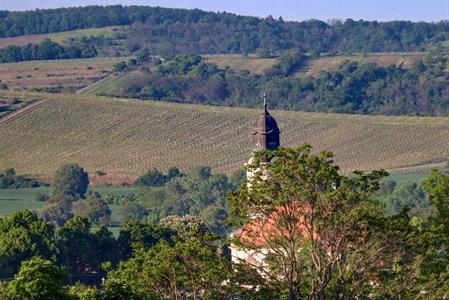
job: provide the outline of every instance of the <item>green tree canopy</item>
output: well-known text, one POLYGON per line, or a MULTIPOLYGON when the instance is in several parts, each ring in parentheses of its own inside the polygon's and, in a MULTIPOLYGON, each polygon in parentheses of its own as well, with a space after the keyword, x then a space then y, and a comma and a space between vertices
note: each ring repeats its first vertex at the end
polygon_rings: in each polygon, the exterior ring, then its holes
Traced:
POLYGON ((37 255, 46 258, 51 258, 56 252, 56 244, 54 232, 54 226, 47 223, 39 218, 33 213, 27 210, 23 210, 15 213, 11 216, 0 219, 0 278, 10 278, 16 273, 19 268, 21 262, 37 255))
MULTIPOLYGON (((229 183, 227 176, 223 174, 213 174, 211 168, 206 166, 197 166, 185 174, 180 173, 172 169, 172 176, 162 189, 146 189, 141 191, 137 202, 149 210, 150 217, 155 220, 159 220, 165 217, 174 215, 181 216, 191 215, 192 216, 200 216, 209 228, 213 230, 213 233, 221 236, 225 238, 230 227, 224 222, 228 215, 226 201, 226 196, 228 189, 232 188, 229 183)), ((236 187, 244 175, 241 171, 233 180, 233 185, 236 187)))
POLYGON ((68 291, 68 295, 70 299, 83 300, 99 300, 103 299, 100 292, 96 287, 84 285, 80 283, 77 283, 69 287, 68 291))
POLYGON ((430 219, 430 223, 422 243, 426 246, 422 256, 423 260, 422 270, 426 275, 426 279, 439 278, 441 275, 448 285, 449 283, 449 271, 447 267, 449 264, 449 209, 449 174, 439 171, 436 169, 432 169, 431 173, 427 179, 423 182, 423 188, 428 193, 430 202, 436 211, 430 219))
POLYGON ((140 204, 135 202, 136 201, 130 201, 125 203, 120 207, 119 213, 122 218, 122 222, 126 222, 132 220, 142 220, 149 216, 149 210, 140 204))
POLYGON ((53 190, 53 194, 56 195, 66 196, 75 199, 84 197, 85 192, 86 193, 89 183, 88 175, 83 168, 76 164, 68 164, 60 167, 56 172, 54 176, 53 190))
POLYGON ((89 192, 85 199, 79 200, 73 204, 74 212, 77 215, 88 218, 93 224, 98 225, 109 225, 111 222, 111 211, 108 204, 106 200, 103 199, 99 193, 89 192))
POLYGON ((73 283, 79 281, 99 284, 101 277, 105 275, 101 267, 102 263, 108 261, 115 264, 120 256, 120 250, 116 241, 110 232, 104 226, 95 232, 91 232, 91 224, 88 219, 78 216, 76 216, 71 219, 62 227, 57 231, 58 239, 58 247, 59 253, 57 262, 65 268, 69 282, 73 283))
POLYGON ((402 206, 407 206, 412 209, 416 211, 428 208, 430 204, 424 191, 421 186, 416 183, 409 182, 405 182, 397 185, 389 195, 385 198, 386 206, 387 210, 397 213, 400 211, 402 206))
POLYGON ((129 257, 131 254, 133 249, 144 249, 146 250, 152 247, 160 241, 164 240, 166 241, 170 241, 172 236, 172 231, 164 227, 157 224, 150 224, 133 220, 125 223, 120 232, 118 240, 121 250, 122 257, 125 258, 129 257))
POLYGON ((152 169, 137 179, 134 183, 134 185, 139 186, 163 186, 169 179, 167 175, 165 175, 160 171, 156 169, 152 169))
POLYGON ((185 239, 191 236, 203 237, 209 234, 210 236, 210 231, 205 225, 200 218, 196 216, 187 215, 185 216, 169 216, 164 218, 160 221, 160 225, 174 232, 178 236, 185 239))
POLYGON ((381 281, 377 279, 380 264, 387 264, 397 251, 395 246, 401 237, 396 235, 397 231, 388 229, 390 225, 383 213, 382 207, 370 197, 379 187, 379 180, 388 173, 379 170, 368 174, 356 171, 356 176, 351 178, 339 174, 339 168, 333 162, 331 152, 323 152, 318 155, 313 155, 308 144, 294 149, 284 148, 274 151, 264 151, 256 154, 254 161, 246 167, 253 174, 249 180, 250 184, 242 184, 238 191, 230 195, 231 212, 237 222, 242 228, 233 241, 238 248, 259 252, 266 251, 261 263, 242 261, 241 263, 255 269, 264 274, 266 286, 275 286, 286 293, 289 299, 348 299, 366 296, 376 288, 381 286, 381 281), (372 279, 377 284, 371 285, 372 279))
POLYGON ((139 249, 133 253, 133 257, 119 265, 118 269, 108 273, 108 278, 105 283, 106 296, 115 299, 117 295, 126 295, 128 299, 151 299, 155 298, 172 299, 181 299, 189 297, 196 299, 204 298, 209 299, 225 298, 223 281, 227 279, 230 272, 230 264, 226 259, 218 255, 215 247, 207 246, 201 238, 190 236, 185 240, 177 240, 174 245, 161 241, 149 250, 139 249))
POLYGON ((72 209, 73 205, 72 201, 66 196, 56 195, 48 199, 47 203, 45 205, 39 213, 40 217, 47 222, 52 223, 59 226, 63 226, 66 222, 74 216, 72 209))
POLYGON ((8 168, 4 170, 3 174, 0 173, 0 189, 13 188, 21 188, 34 187, 38 187, 42 185, 42 183, 37 180, 31 178, 27 178, 23 176, 17 176, 16 173, 15 169, 11 168, 8 168))
POLYGON ((64 273, 61 269, 54 265, 52 261, 44 259, 40 257, 34 257, 29 260, 23 261, 19 271, 11 282, 9 282, 7 289, 8 297, 11 299, 22 299, 51 300, 63 299, 67 295, 63 287, 64 277, 64 273))

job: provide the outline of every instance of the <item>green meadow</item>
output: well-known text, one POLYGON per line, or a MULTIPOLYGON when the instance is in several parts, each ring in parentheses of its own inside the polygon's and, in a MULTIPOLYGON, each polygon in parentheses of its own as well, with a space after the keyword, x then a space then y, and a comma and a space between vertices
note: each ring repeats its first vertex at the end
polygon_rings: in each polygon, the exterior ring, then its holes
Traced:
MULTIPOLYGON (((7 216, 17 211, 25 209, 36 210, 41 209, 45 204, 45 202, 36 201, 35 197, 37 193, 51 194, 51 187, 40 187, 38 188, 5 189, 0 189, 0 216, 7 216)), ((128 187, 96 187, 91 190, 104 194, 109 194, 122 195, 131 193, 137 190, 136 188, 128 187)), ((120 218, 118 214, 118 205, 109 205, 112 212, 112 222, 120 222, 120 218)))

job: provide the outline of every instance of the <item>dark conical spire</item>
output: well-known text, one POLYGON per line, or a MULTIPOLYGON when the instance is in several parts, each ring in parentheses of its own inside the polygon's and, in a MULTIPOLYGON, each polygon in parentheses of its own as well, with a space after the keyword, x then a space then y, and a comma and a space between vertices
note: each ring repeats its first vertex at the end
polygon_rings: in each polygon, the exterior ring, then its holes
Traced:
POLYGON ((256 143, 256 149, 262 149, 275 150, 279 147, 280 143, 280 136, 279 138, 280 132, 276 121, 269 113, 267 107, 266 95, 264 92, 263 96, 264 104, 264 111, 256 122, 254 131, 253 135, 255 135, 256 143))

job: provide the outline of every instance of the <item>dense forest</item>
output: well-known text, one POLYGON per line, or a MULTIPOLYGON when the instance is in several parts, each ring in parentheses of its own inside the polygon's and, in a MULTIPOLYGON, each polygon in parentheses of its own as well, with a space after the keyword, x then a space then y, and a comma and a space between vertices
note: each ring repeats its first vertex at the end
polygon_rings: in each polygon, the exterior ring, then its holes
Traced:
MULTIPOLYGON (((246 71, 235 71, 231 69, 220 69, 217 65, 205 62, 199 55, 178 56, 159 66, 153 71, 141 66, 141 72, 118 91, 111 93, 115 96, 119 96, 168 101, 219 105, 256 107, 260 105, 260 96, 265 92, 270 102, 270 107, 291 110, 369 114, 410 115, 449 115, 449 106, 445 99, 449 99, 448 75, 445 71, 447 63, 446 57, 439 52, 429 53, 421 60, 417 61, 409 70, 398 66, 381 67, 371 63, 365 64, 345 60, 336 70, 322 71, 317 78, 309 76, 294 76, 300 68, 306 64, 308 57, 298 52, 286 52, 279 58, 279 62, 259 76, 246 71)), ((128 68, 137 68, 139 62, 134 61, 118 64, 115 69, 124 71, 128 68)))
POLYGON ((259 49, 266 49, 272 52, 294 48, 311 53, 344 54, 359 52, 384 52, 423 51, 429 43, 433 43, 447 39, 449 27, 448 23, 429 24, 425 23, 414 23, 406 21, 382 22, 355 21, 349 19, 345 21, 336 21, 331 24, 316 20, 297 22, 286 22, 270 18, 262 19, 251 17, 243 17, 230 14, 219 14, 215 15, 206 15, 197 21, 181 22, 161 22, 159 18, 150 17, 144 23, 138 22, 127 28, 126 32, 128 45, 131 50, 138 49, 143 46, 148 46, 153 53, 174 54, 235 53, 253 53, 259 49))
POLYGON ((337 20, 329 23, 316 20, 297 22, 288 22, 281 19, 276 20, 271 17, 263 18, 240 16, 229 13, 215 13, 198 10, 174 9, 143 6, 94 6, 40 10, 19 12, 0 11, 0 37, 8 37, 32 34, 66 31, 78 29, 116 25, 130 25, 125 31, 128 48, 133 51, 147 45, 152 53, 163 54, 243 53, 252 53, 261 48, 274 51, 296 48, 307 52, 336 54, 341 53, 366 52, 421 51, 429 44, 448 39, 449 22, 432 23, 403 21, 382 22, 372 21, 337 20))

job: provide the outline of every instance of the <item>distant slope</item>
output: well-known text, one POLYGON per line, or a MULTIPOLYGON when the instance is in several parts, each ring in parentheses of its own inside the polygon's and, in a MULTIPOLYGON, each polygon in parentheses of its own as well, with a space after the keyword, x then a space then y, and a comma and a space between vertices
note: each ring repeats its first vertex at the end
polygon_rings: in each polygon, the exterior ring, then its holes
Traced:
POLYGON ((35 34, 31 35, 27 35, 14 37, 8 37, 0 38, 0 48, 4 48, 10 46, 22 46, 26 45, 30 43, 34 44, 38 43, 45 38, 48 38, 49 34, 35 34))
POLYGON ((73 59, 66 60, 38 61, 34 61, 14 63, 0 64, 0 78, 1 82, 6 84, 11 90, 20 90, 41 89, 62 87, 66 90, 76 90, 82 87, 86 86, 103 78, 111 71, 114 64, 126 58, 118 58, 112 57, 109 58, 73 59))
MULTIPOLYGON (((296 75, 298 77, 305 75, 317 77, 321 71, 327 71, 335 69, 345 60, 354 61, 363 64, 370 63, 374 63, 380 67, 387 67, 393 65, 402 67, 406 69, 410 68, 415 61, 422 59, 424 54, 419 52, 387 53, 367 53, 363 54, 357 53, 350 55, 322 56, 309 59, 305 67, 300 70, 296 75)), ((230 54, 224 55, 206 55, 202 56, 205 62, 210 63, 217 64, 220 68, 224 68, 228 67, 236 71, 247 70, 255 74, 262 74, 279 62, 279 57, 267 58, 261 58, 253 56, 230 54)))
POLYGON ((374 63, 380 67, 396 66, 400 66, 405 69, 411 68, 415 62, 422 59, 424 54, 422 53, 368 53, 366 54, 359 54, 335 56, 324 56, 311 59, 308 63, 306 67, 297 74, 298 76, 307 75, 318 77, 320 72, 335 69, 345 60, 354 61, 363 64, 370 63, 374 63))
POLYGON ((449 38, 449 24, 443 21, 431 23, 404 21, 394 21, 384 22, 347 19, 343 21, 337 20, 326 22, 318 20, 308 20, 300 22, 292 22, 279 19, 241 16, 224 12, 220 13, 208 12, 197 9, 179 9, 143 6, 103 6, 94 5, 90 6, 52 9, 41 9, 32 11, 14 12, 0 10, 0 37, 10 37, 34 34, 43 34, 80 29, 130 25, 125 34, 129 45, 135 50, 143 46, 149 47, 151 53, 162 54, 250 53, 254 53, 262 48, 272 52, 296 48, 304 52, 345 54, 359 52, 380 52, 421 51, 449 38))
POLYGON ((447 53, 379 53, 313 57, 295 52, 269 58, 260 58, 250 55, 208 55, 203 58, 194 55, 180 56, 167 60, 156 68, 148 70, 146 65, 141 65, 131 62, 123 65, 121 72, 112 78, 99 82, 92 88, 86 88, 86 94, 128 98, 164 100, 178 103, 209 104, 223 106, 257 107, 260 97, 264 92, 271 99, 270 103, 274 108, 299 111, 391 115, 448 116, 449 112, 447 101, 449 93, 448 58, 447 53))
POLYGON ((260 58, 252 56, 234 55, 205 55, 203 57, 205 62, 215 64, 224 69, 224 68, 228 67, 236 71, 247 70, 255 74, 262 74, 271 67, 278 62, 278 58, 260 58))
MULTIPOLYGON (((12 166, 20 173, 40 175, 51 174, 63 163, 78 162, 90 172, 101 170, 109 174, 119 174, 138 175, 153 167, 166 169, 171 166, 179 166, 183 171, 200 164, 209 165, 216 171, 227 172, 243 167, 244 162, 251 156, 252 145, 251 136, 253 124, 261 110, 252 109, 173 104, 160 102, 67 95, 33 95, 46 100, 32 109, 16 114, 6 122, 0 119, 0 170, 12 166)), ((336 161, 346 173, 354 169, 399 168, 449 160, 449 127, 445 118, 401 117, 367 116, 273 111, 282 131, 281 139, 284 146, 296 146, 305 142, 311 143, 317 150, 332 150, 336 155, 336 161)))
POLYGON ((26 35, 14 37, 8 37, 0 38, 0 48, 4 48, 13 45, 18 46, 22 46, 31 43, 36 44, 43 40, 44 38, 48 38, 55 42, 60 43, 70 38, 80 38, 86 36, 98 36, 102 35, 107 36, 111 36, 114 30, 119 27, 113 26, 110 27, 81 29, 77 30, 60 32, 56 33, 40 34, 26 35))

